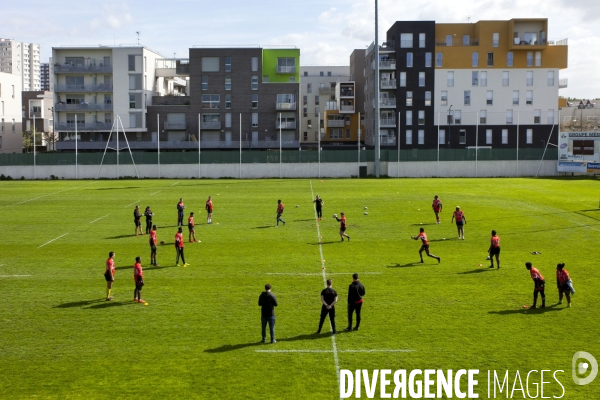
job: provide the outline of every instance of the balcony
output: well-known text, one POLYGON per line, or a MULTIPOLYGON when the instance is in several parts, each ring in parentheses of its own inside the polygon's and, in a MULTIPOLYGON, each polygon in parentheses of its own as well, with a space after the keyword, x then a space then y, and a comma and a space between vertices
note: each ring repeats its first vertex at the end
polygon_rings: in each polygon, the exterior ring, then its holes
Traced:
POLYGON ((562 88, 566 88, 568 84, 568 78, 562 78, 560 79, 559 80, 559 89, 562 88))
POLYGON ((284 103, 277 102, 276 105, 276 110, 296 110, 297 106, 298 105, 294 102, 282 102, 284 103))
POLYGON ((201 129, 206 130, 220 130, 221 128, 221 122, 219 121, 202 121, 201 124, 201 129))
POLYGON ((355 109, 354 105, 342 105, 341 104, 339 112, 349 112, 353 113, 355 109))
POLYGON ((280 74, 295 74, 296 72, 296 66, 277 66, 277 73, 280 74))
MULTIPOLYGON (((202 150, 209 149, 240 149, 240 146, 243 150, 252 149, 279 149, 281 143, 277 140, 245 141, 214 141, 201 140, 200 144, 196 141, 187 140, 183 141, 166 141, 160 140, 160 150, 183 150, 198 151, 199 146, 202 150)), ((92 150, 103 151, 106 146, 106 141, 88 141, 80 140, 77 144, 78 150, 92 150)), ((158 143, 154 141, 130 141, 129 143, 131 150, 158 150, 158 143)), ((75 140, 68 140, 66 141, 59 141, 55 144, 57 150, 75 150, 75 140)), ((281 148, 291 148, 296 149, 300 146, 298 140, 284 140, 281 144, 281 148)), ((115 149, 116 145, 116 141, 110 141, 109 146, 115 149)))
POLYGON ((326 87, 320 87, 319 90, 319 95, 335 95, 335 90, 334 88, 326 87))
POLYGON ((340 97, 354 97, 354 90, 342 89, 340 92, 340 97))
POLYGON ((394 79, 388 79, 380 81, 381 89, 395 89, 396 87, 396 80, 394 79))
POLYGON ((394 118, 380 118, 380 127, 395 127, 396 125, 396 119, 394 118))
POLYGON ((386 136, 380 135, 380 145, 385 146, 395 146, 396 144, 396 137, 394 136, 386 136))
POLYGON ((327 120, 327 127, 344 127, 345 125, 345 120, 327 120))
POLYGON ((112 65, 99 65, 77 66, 66 64, 61 65, 54 65, 54 73, 112 73, 113 70, 112 65))
POLYGON ((29 116, 29 118, 41 118, 42 114, 40 111, 36 112, 30 111, 29 116))
POLYGON ((113 85, 105 84, 100 84, 98 85, 55 85, 54 88, 55 92, 67 92, 71 93, 88 92, 113 92, 113 85))
POLYGON ((396 98, 380 98, 380 102, 379 103, 380 107, 390 107, 395 108, 396 106, 396 98))
MULTIPOLYGON (((110 131, 112 127, 113 123, 77 123, 77 131, 110 131)), ((76 129, 75 123, 55 123, 55 131, 75 131, 76 129)))
POLYGON ((294 121, 281 121, 281 123, 278 119, 276 122, 276 129, 296 129, 296 122, 294 121))
POLYGON ((190 96, 152 96, 152 105, 155 106, 186 105, 190 105, 190 96))
POLYGON ((56 103, 55 106, 55 111, 112 111, 113 107, 112 103, 99 104, 93 103, 70 104, 60 103, 56 103))
POLYGON ((171 122, 168 121, 164 122, 164 129, 167 130, 185 130, 186 128, 186 122, 171 122))
POLYGON ((387 61, 381 60, 379 64, 379 69, 382 70, 395 70, 396 68, 396 60, 385 60, 387 61))

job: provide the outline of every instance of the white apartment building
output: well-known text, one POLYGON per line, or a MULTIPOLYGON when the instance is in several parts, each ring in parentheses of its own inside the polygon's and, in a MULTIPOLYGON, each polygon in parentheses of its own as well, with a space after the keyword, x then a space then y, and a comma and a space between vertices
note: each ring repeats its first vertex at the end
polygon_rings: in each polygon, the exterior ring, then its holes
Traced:
MULTIPOLYGON (((53 64, 50 69, 52 74, 50 90, 54 92, 55 130, 60 135, 56 150, 75 150, 75 133, 77 129, 78 150, 95 150, 104 149, 114 122, 120 117, 119 132, 125 129, 131 148, 135 148, 135 142, 149 140, 146 123, 147 106, 152 105, 152 95, 163 95, 163 85, 156 81, 155 67, 156 61, 165 58, 156 52, 142 46, 95 46, 91 47, 54 47, 52 55, 53 64)), ((110 140, 117 140, 114 134, 110 140)))
POLYGON ((0 72, 0 153, 22 153, 22 120, 21 77, 10 73, 0 72))
POLYGON ((4 39, 0 38, 0 72, 9 73, 21 76, 21 82, 22 90, 27 91, 37 91, 41 90, 40 70, 40 45, 38 44, 20 42, 10 39, 4 39))

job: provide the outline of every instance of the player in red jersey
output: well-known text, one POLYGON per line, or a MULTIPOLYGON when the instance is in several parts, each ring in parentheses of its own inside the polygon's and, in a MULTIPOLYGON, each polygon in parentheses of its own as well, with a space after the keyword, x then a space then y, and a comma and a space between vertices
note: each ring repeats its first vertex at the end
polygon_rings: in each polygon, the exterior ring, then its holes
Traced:
POLYGON ((491 238, 490 248, 488 249, 489 257, 491 264, 488 268, 494 268, 494 255, 497 263, 497 267, 499 270, 500 266, 500 262, 499 258, 500 254, 500 239, 495 230, 492 230, 491 233, 492 237, 491 238))
POLYGON ((432 205, 432 208, 434 212, 436 219, 436 223, 438 224, 442 223, 440 222, 439 213, 443 212, 442 211, 442 203, 440 199, 439 199, 437 195, 435 195, 434 198, 432 205))
POLYGON ((188 219, 189 240, 189 242, 197 242, 195 235, 195 231, 194 214, 192 211, 188 219), (193 241, 192 239, 193 236, 193 241))
POLYGON ((567 307, 571 308, 571 295, 575 293, 568 271, 564 269, 565 263, 558 263, 556 269, 557 282, 557 286, 559 293, 559 300, 558 304, 562 304, 563 294, 565 295, 568 303, 567 307))
POLYGON ((280 220, 285 226, 285 222, 281 217, 284 211, 284 205, 281 200, 278 200, 277 213, 277 214, 276 226, 280 226, 279 225, 280 220))
POLYGON ((157 245, 157 236, 156 229, 157 229, 156 225, 153 225, 150 234, 149 242, 151 250, 151 265, 158 266, 157 261, 156 263, 157 245))
POLYGON ((114 280, 115 269, 114 260, 115 253, 111 251, 108 256, 109 256, 106 262, 106 267, 104 275, 105 279, 107 283, 107 293, 106 300, 109 301, 113 300, 113 297, 111 295, 111 291, 114 280))
POLYGON ((350 241, 350 236, 346 234, 347 224, 346 218, 344 212, 340 212, 341 218, 338 218, 336 213, 333 217, 339 222, 340 222, 340 227, 339 234, 341 238, 341 241, 344 241, 344 236, 347 237, 348 241, 350 241))
POLYGON ((141 291, 144 285, 143 275, 143 271, 141 263, 141 257, 136 257, 136 262, 134 266, 134 278, 135 284, 134 297, 134 301, 141 303, 146 303, 141 297, 141 291))
POLYGON ((538 296, 538 293, 541 294, 542 302, 541 308, 545 308, 545 279, 537 269, 533 267, 531 262, 526 262, 525 266, 527 270, 529 270, 531 277, 534 282, 533 305, 530 307, 535 310, 536 306, 538 296))
POLYGON ((429 257, 437 259, 439 264, 441 261, 441 257, 436 256, 432 254, 430 254, 429 249, 429 243, 424 228, 420 228, 420 232, 419 235, 415 236, 411 236, 411 238, 415 240, 419 240, 420 239, 422 241, 422 245, 419 251, 419 254, 421 259, 421 263, 425 263, 424 262, 422 255, 422 253, 424 250, 429 257))
POLYGON ((456 224, 458 232, 458 238, 463 240, 465 239, 464 234, 464 225, 466 225, 466 218, 463 212, 458 205, 457 207, 456 205, 456 210, 453 214, 451 222, 452 224, 456 218, 456 224))
POLYGON ((205 208, 207 211, 207 224, 212 224, 212 219, 213 205, 212 198, 213 197, 209 196, 207 202, 206 200, 205 208))
POLYGON ((175 247, 177 255, 176 256, 176 266, 179 266, 179 258, 181 257, 182 262, 184 267, 185 267, 190 264, 185 263, 184 252, 184 242, 182 234, 182 229, 180 226, 175 236, 175 247))

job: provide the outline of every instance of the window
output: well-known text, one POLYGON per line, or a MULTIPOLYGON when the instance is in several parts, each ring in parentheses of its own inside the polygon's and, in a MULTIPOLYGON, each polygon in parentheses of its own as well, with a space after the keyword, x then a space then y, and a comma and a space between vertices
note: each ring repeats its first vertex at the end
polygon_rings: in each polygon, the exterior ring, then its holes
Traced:
POLYGON ((307 126, 308 128, 312 128, 312 120, 307 120, 307 126))
POLYGON ((513 97, 512 104, 515 105, 519 105, 519 91, 517 90, 513 90, 513 97))
POLYGON ((554 123, 554 116, 555 114, 554 110, 548 110, 547 113, 547 122, 549 125, 553 125, 554 123))
POLYGON ((445 42, 446 46, 452 46, 452 42, 453 40, 452 35, 446 35, 446 39, 445 42))
POLYGON ((351 137, 351 130, 347 128, 346 131, 346 139, 350 139, 351 137))
POLYGON ((441 94, 441 106, 446 106, 448 101, 448 92, 446 91, 442 91, 441 94))
POLYGON ((541 122, 541 110, 537 109, 535 110, 534 111, 534 124, 540 124, 541 122))
POLYGON ((406 106, 412 106, 413 104, 413 92, 411 91, 407 91, 406 94, 406 106))
POLYGON ((204 90, 208 90, 208 76, 204 75, 201 78, 201 89, 204 90))
POLYGON ((532 105, 533 103, 533 92, 532 90, 528 90, 527 92, 526 90, 526 105, 532 105))
POLYGON ((436 67, 442 67, 443 63, 443 53, 441 52, 437 52, 436 55, 436 67))
POLYGON ((132 128, 136 128, 137 126, 137 118, 135 113, 130 113, 129 116, 130 124, 129 122, 129 127, 132 128))
POLYGON ((202 97, 202 108, 205 109, 219 109, 220 107, 220 95, 216 94, 203 94, 202 97))
POLYGON ((413 46, 413 34, 411 33, 401 33, 400 36, 400 47, 403 48, 412 48, 413 46))
POLYGON ((330 132, 330 139, 342 139, 342 135, 343 129, 333 128, 330 132))
POLYGON ((135 109, 136 107, 136 98, 135 94, 129 94, 129 108, 131 109, 135 109))
POLYGON ((421 110, 419 110, 418 113, 418 125, 424 125, 425 123, 425 111, 421 110))
POLYGON ((540 67, 542 64, 542 55, 541 51, 536 51, 535 54, 535 66, 540 67))
POLYGON ((295 76, 290 76, 289 79, 289 83, 295 83, 295 76))
POLYGON ((493 105, 493 91, 489 90, 486 95, 486 104, 489 105, 493 105))
POLYGON ((258 108, 258 94, 252 94, 251 108, 255 109, 258 108))
POLYGON ((471 95, 471 91, 469 90, 465 90, 464 93, 464 105, 470 105, 471 95))
POLYGON ((320 113, 319 107, 316 107, 315 109, 314 116, 318 118, 319 116, 319 111, 320 113))
POLYGON ((253 72, 257 72, 258 70, 258 57, 251 57, 251 71, 253 72))
POLYGON ((480 86, 484 87, 487 86, 487 72, 485 71, 481 71, 480 78, 480 86))
POLYGON ((258 76, 252 76, 251 79, 251 90, 258 90, 258 76))
POLYGON ((324 71, 320 71, 320 76, 324 76, 324 71))
POLYGON ((320 104, 320 100, 318 95, 315 95, 314 99, 315 105, 319 105, 320 104))
POLYGON ((426 91, 425 94, 425 106, 431 106, 431 91, 426 91))
POLYGON ((454 124, 460 125, 461 123, 461 110, 454 110, 454 124))
POLYGON ((303 74, 306 78, 308 75, 308 71, 304 71, 303 74))
POLYGON ((269 81, 269 77, 268 75, 264 75, 262 81, 264 83, 268 83, 269 81))
POLYGON ((499 47, 499 33, 493 33, 492 38, 492 46, 495 47, 499 47))
POLYGON ((303 98, 303 106, 306 106, 308 103, 308 96, 304 95, 303 98))
POLYGON ((254 128, 258 127, 258 113, 252 113, 251 117, 252 127, 254 128))
POLYGON ((406 110, 406 126, 411 125, 413 124, 412 119, 412 111, 408 110, 407 112, 406 110))
POLYGON ((514 56, 513 52, 507 52, 507 67, 513 67, 514 63, 514 56))
POLYGON ((486 144, 491 145, 492 143, 492 129, 486 129, 486 144))
POLYGON ((480 110, 479 115, 479 123, 482 124, 486 124, 487 122, 487 110, 480 110))
POLYGON ((135 55, 128 55, 128 71, 135 71, 135 55))
POLYGON ((0 135, 0 149, 2 149, 2 138, 0 135))
POLYGON ((554 86, 554 71, 548 71, 548 86, 554 86))
POLYGON ((423 145, 424 143, 424 130, 418 130, 418 144, 423 145))
POLYGON ((426 52, 425 55, 425 67, 431 67, 432 65, 432 53, 430 52, 426 52))
POLYGON ((447 86, 449 87, 453 87, 454 85, 454 72, 452 71, 448 71, 447 74, 447 86))
POLYGON ((308 132, 303 132, 303 140, 306 141, 308 140, 308 132))
POLYGON ((296 59, 294 58, 278 58, 278 63, 277 72, 282 73, 295 73, 296 71, 296 59))
MULTIPOLYGON (((230 113, 225 113, 225 128, 231 128, 232 126, 232 114, 230 113)), ((202 116, 204 123, 204 117, 208 114, 206 114, 202 116)), ((218 113, 217 116, 216 120, 218 121, 219 120, 218 113)))
POLYGON ((225 72, 231 72, 231 57, 225 57, 225 72))
POLYGON ((202 72, 219 72, 219 57, 202 57, 202 72))
POLYGON ((470 39, 469 35, 463 35, 463 46, 469 46, 470 44, 470 39))
POLYGON ((231 76, 226 76, 225 79, 225 90, 231 90, 231 76))
POLYGON ((506 111, 506 124, 512 124, 513 122, 513 110, 511 109, 506 111))
POLYGON ((413 54, 412 52, 408 52, 407 54, 406 52, 406 67, 413 67, 413 54))
POLYGON ((1 119, 0 132, 4 132, 4 125, 5 123, 4 118, 1 119))
POLYGON ((312 85, 311 83, 307 83, 307 93, 312 93, 312 85))
POLYGON ((15 132, 15 120, 13 117, 12 122, 12 126, 11 131, 14 132, 15 132))
POLYGON ((459 133, 459 144, 466 144, 466 130, 460 130, 459 133))
POLYGON ((405 87, 406 85, 406 72, 400 72, 400 79, 399 86, 401 87, 405 87))
POLYGON ((533 71, 527 71, 526 74, 526 86, 533 86, 533 71))
POLYGON ((225 109, 231 109, 231 94, 225 94, 225 109))
POLYGON ((425 86, 425 72, 419 72, 418 84, 420 88, 425 86))
POLYGON ((424 33, 420 33, 419 36, 419 48, 425 48, 426 46, 426 34, 424 33))
POLYGON ((445 129, 440 129, 439 131, 438 140, 438 144, 445 144, 445 129))
POLYGON ((533 130, 531 129, 527 129, 526 132, 526 143, 528 144, 532 144, 533 142, 533 130))
POLYGON ((472 52, 472 67, 478 67, 478 52, 472 52))
POLYGON ((307 109, 308 110, 305 106, 303 109, 303 117, 307 117, 308 113, 307 109))
POLYGON ((527 52, 526 59, 526 64, 528 67, 533 66, 533 52, 527 52))
POLYGON ((479 82, 479 72, 477 71, 472 71, 472 86, 478 86, 479 82))
POLYGON ((493 67, 494 65, 494 53, 492 52, 488 52, 487 55, 487 66, 489 67, 493 67))
POLYGON ((508 144, 508 129, 502 129, 502 144, 508 144))
POLYGON ((502 80, 502 86, 509 86, 509 72, 507 71, 503 71, 502 80))
POLYGON ((330 76, 328 77, 332 76, 332 72, 331 71, 327 71, 327 76, 330 76))
POLYGON ((405 137, 405 141, 407 145, 412 145, 412 130, 406 130, 405 137))

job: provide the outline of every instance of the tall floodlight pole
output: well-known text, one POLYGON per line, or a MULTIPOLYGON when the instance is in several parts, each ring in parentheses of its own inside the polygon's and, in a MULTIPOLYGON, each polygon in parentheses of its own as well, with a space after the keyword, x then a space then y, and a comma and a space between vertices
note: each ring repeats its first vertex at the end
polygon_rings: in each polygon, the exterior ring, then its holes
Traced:
POLYGON ((320 164, 321 146, 320 140, 321 136, 320 125, 320 112, 319 110, 318 117, 319 121, 318 126, 318 150, 318 175, 319 179, 321 177, 320 168, 321 167, 320 164))
POLYGON ((159 114, 157 114, 157 159, 158 175, 158 179, 160 179, 160 121, 159 114))
POLYGON ((282 124, 281 126, 282 116, 280 112, 279 117, 279 143, 280 147, 279 152, 279 166, 280 178, 282 178, 282 124))
POLYGON ((77 114, 75 114, 75 178, 78 179, 78 137, 77 139, 78 133, 78 127, 77 123, 78 121, 77 114))
POLYGON ((378 22, 378 0, 375 0, 375 71, 375 77, 374 81, 375 89, 375 109, 374 113, 375 129, 375 176, 380 177, 380 124, 379 83, 379 67, 378 22))
POLYGON ((36 172, 36 140, 35 121, 35 113, 33 116, 33 140, 34 158, 34 179, 37 179, 36 172))

